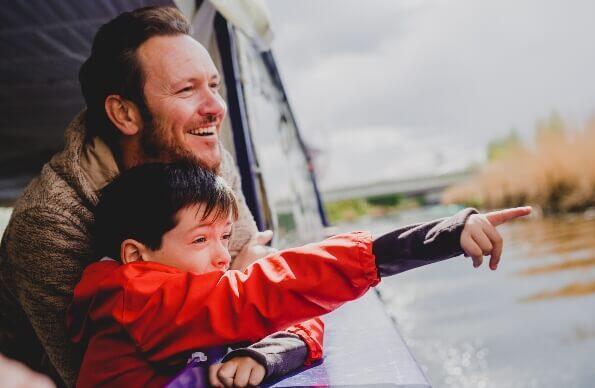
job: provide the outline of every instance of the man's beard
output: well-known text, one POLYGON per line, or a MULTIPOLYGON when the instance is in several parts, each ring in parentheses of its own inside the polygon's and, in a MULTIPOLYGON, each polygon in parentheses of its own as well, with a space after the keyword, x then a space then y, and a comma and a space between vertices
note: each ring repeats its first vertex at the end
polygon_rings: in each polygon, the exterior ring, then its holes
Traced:
MULTIPOLYGON (((209 163, 203 160, 175 140, 175 137, 171 134, 149 113, 144 119, 145 125, 142 130, 140 140, 141 146, 147 160, 170 163, 180 161, 186 161, 218 174, 220 171, 220 161, 215 164, 209 163)), ((219 142, 217 147, 222 148, 219 142)))

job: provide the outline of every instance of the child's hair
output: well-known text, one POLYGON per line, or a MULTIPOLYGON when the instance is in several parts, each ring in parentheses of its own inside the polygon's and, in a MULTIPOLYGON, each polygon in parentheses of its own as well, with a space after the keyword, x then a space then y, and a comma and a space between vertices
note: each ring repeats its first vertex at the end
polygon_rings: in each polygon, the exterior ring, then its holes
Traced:
POLYGON ((100 191, 98 204, 94 212, 95 220, 92 230, 92 246, 94 257, 99 258, 106 256, 116 259, 120 257, 120 247, 122 242, 129 238, 139 241, 150 249, 155 250, 160 248, 164 234, 175 227, 178 221, 175 216, 180 209, 199 204, 203 213, 203 220, 212 217, 213 220, 227 217, 231 214, 235 221, 238 217, 238 209, 235 196, 227 184, 215 174, 189 162, 176 162, 171 164, 157 163, 145 164, 125 171, 100 191))

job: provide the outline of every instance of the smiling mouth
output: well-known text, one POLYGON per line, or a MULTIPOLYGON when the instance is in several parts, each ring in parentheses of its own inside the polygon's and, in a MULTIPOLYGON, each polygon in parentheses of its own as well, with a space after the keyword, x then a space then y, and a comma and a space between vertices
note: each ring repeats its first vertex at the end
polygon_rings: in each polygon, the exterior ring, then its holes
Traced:
POLYGON ((190 134, 196 136, 206 137, 215 135, 216 131, 216 126, 209 126, 211 127, 200 128, 196 128, 189 131, 190 134))

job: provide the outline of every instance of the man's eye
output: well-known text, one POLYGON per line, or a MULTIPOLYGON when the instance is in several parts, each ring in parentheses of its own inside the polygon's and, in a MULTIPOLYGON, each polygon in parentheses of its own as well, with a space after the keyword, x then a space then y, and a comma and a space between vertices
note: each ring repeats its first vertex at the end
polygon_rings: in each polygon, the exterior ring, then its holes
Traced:
POLYGON ((200 237, 196 239, 195 238, 194 243, 196 243, 198 244, 206 242, 206 238, 204 237, 200 237))
POLYGON ((225 234, 224 236, 223 234, 223 239, 225 240, 229 240, 231 238, 231 234, 225 234))
POLYGON ((214 83, 211 83, 210 86, 212 89, 219 89, 220 85, 220 83, 218 82, 214 83))
POLYGON ((192 91, 193 87, 192 86, 189 86, 185 87, 179 90, 178 93, 183 93, 192 91))

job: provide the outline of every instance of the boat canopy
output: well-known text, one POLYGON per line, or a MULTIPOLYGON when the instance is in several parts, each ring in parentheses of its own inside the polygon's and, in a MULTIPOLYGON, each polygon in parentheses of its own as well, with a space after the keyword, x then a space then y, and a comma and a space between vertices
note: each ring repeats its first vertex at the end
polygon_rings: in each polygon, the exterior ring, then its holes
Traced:
POLYGON ((0 8, 0 71, 0 203, 11 204, 47 160, 62 147, 64 128, 85 107, 78 81, 78 70, 89 54, 93 38, 99 27, 120 13, 148 5, 168 5, 178 7, 192 24, 193 36, 208 49, 224 80, 222 95, 227 100, 229 113, 222 127, 222 143, 236 157, 247 202, 259 227, 275 229, 276 245, 284 246, 321 238, 326 223, 308 150, 299 132, 270 49, 272 36, 268 12, 262 0, 139 0, 127 2, 116 0, 79 1, 73 0, 48 0, 41 2, 18 2, 0 8))

